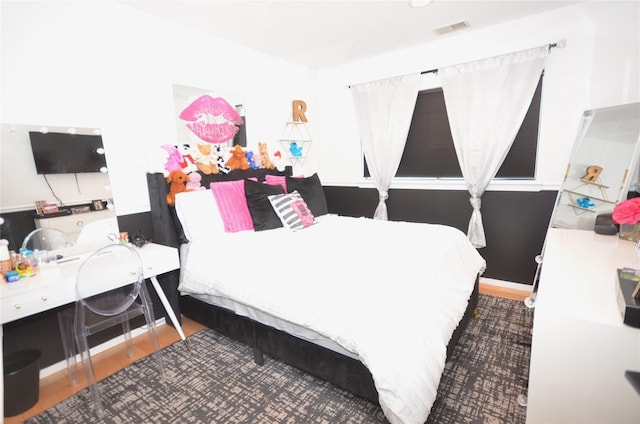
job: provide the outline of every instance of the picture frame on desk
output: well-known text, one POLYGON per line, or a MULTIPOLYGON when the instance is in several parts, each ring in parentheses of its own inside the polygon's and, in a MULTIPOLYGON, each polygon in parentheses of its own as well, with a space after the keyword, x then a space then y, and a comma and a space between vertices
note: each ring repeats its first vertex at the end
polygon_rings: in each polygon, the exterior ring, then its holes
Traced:
POLYGON ((35 201, 35 205, 36 213, 39 215, 43 215, 43 206, 47 203, 46 200, 37 200, 39 201, 35 201))
POLYGON ((51 203, 47 203, 42 205, 42 212, 44 215, 53 214, 60 212, 59 206, 57 204, 51 203))
POLYGON ((100 200, 93 200, 92 203, 93 210, 97 211, 105 209, 104 208, 104 203, 100 200))

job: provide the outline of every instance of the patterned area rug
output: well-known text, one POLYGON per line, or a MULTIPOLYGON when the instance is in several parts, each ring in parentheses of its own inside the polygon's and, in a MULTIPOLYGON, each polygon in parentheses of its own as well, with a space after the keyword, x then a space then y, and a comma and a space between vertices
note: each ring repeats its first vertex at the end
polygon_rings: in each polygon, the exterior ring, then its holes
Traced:
MULTIPOLYGON (((94 422, 117 423, 328 423, 387 423, 379 406, 266 356, 264 366, 255 366, 251 349, 208 329, 190 336, 191 354, 180 341, 163 350, 167 371, 166 380, 160 381, 154 359, 143 358, 99 383, 106 412, 101 421, 94 415, 88 388, 33 418, 25 423, 79 423, 94 422)), ((526 394, 530 348, 532 315, 521 302, 480 295, 480 317, 471 322, 447 365, 440 384, 437 398, 427 423, 440 424, 485 423, 503 423, 516 424, 525 422, 525 408, 517 404, 517 395, 526 394)))

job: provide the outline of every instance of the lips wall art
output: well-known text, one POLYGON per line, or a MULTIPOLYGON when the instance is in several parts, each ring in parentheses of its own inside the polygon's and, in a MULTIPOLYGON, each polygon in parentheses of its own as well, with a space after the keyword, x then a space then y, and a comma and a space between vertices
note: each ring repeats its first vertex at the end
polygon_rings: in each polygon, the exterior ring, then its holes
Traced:
POLYGON ((233 139, 239 130, 238 126, 244 123, 242 118, 235 109, 224 99, 220 97, 214 97, 205 94, 199 97, 191 103, 180 113, 179 118, 187 122, 185 125, 190 131, 200 139, 208 143, 219 144, 225 143, 233 139))

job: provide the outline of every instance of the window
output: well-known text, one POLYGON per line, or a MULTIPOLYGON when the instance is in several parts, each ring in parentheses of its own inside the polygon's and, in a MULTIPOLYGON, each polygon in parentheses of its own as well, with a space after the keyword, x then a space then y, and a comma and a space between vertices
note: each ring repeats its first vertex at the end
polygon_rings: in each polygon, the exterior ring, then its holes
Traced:
MULTIPOLYGON (((428 178, 463 178, 458 162, 450 130, 445 104, 443 91, 440 87, 419 92, 404 152, 397 172, 396 177, 428 178)), ((496 178, 509 179, 535 179, 535 170, 542 82, 541 77, 522 125, 506 158, 496 175, 496 178)), ((364 176, 369 177, 370 175, 365 161, 364 176)))

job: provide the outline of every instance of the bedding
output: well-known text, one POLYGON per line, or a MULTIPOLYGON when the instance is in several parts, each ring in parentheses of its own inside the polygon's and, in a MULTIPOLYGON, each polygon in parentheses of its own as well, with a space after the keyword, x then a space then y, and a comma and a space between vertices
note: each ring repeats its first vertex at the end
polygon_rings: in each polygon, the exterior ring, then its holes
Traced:
MULTIPOLYGON (((353 218, 328 214, 323 194, 317 192, 317 174, 309 178, 285 178, 287 190, 299 193, 313 216, 313 223, 295 231, 285 225, 261 231, 225 231, 219 204, 210 190, 177 194, 175 210, 189 242, 181 250, 181 266, 179 290, 182 294, 217 300, 241 315, 264 321, 263 314, 320 335, 358 358, 371 372, 382 409, 391 423, 424 423, 434 401, 446 358, 447 344, 463 316, 477 276, 484 270, 485 262, 461 231, 448 226, 353 218), (236 257, 230 258, 223 252, 236 252, 236 257)), ((262 201, 269 202, 270 194, 262 201)))

